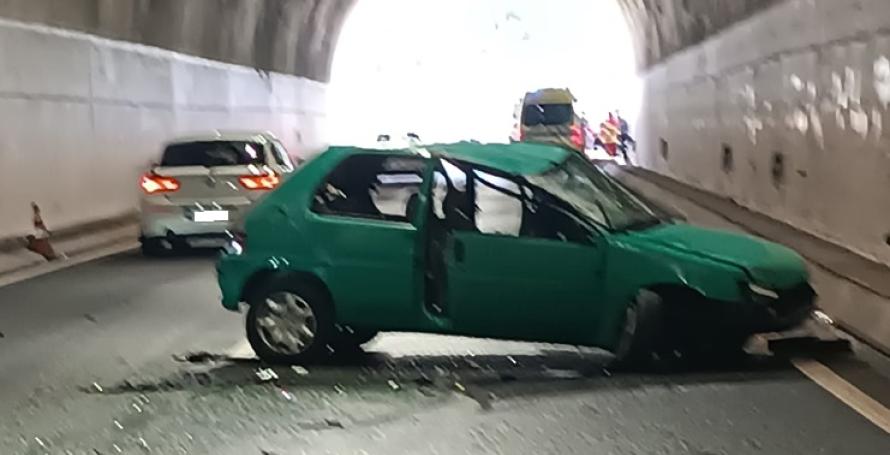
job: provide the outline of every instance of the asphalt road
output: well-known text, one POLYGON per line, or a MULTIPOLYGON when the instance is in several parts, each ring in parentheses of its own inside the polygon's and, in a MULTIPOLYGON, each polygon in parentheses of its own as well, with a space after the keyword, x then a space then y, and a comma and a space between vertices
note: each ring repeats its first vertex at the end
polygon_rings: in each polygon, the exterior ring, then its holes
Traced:
POLYGON ((798 372, 785 360, 755 357, 719 370, 678 371, 646 374, 613 372, 604 368, 605 354, 568 347, 391 333, 367 345, 366 353, 338 364, 298 369, 277 367, 267 371, 254 360, 225 358, 244 351, 241 317, 220 309, 209 256, 149 261, 134 254, 124 254, 0 288, 0 454, 212 453, 217 454, 501 453, 780 454, 890 454, 890 437, 798 372), (201 351, 219 356, 174 357, 201 351))

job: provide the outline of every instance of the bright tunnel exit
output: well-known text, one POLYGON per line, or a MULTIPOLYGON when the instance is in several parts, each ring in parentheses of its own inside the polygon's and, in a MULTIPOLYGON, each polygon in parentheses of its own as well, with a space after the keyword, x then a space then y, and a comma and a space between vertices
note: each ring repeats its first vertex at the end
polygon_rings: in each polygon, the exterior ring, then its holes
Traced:
POLYGON ((359 0, 344 26, 335 54, 329 96, 328 136, 333 144, 368 144, 380 134, 390 134, 395 140, 413 131, 425 142, 448 142, 474 139, 483 142, 508 142, 516 106, 525 92, 548 87, 569 88, 577 99, 580 112, 594 125, 605 119, 609 111, 619 110, 632 124, 639 111, 641 91, 630 34, 617 2, 594 0, 562 0, 543 2, 539 0, 359 0))

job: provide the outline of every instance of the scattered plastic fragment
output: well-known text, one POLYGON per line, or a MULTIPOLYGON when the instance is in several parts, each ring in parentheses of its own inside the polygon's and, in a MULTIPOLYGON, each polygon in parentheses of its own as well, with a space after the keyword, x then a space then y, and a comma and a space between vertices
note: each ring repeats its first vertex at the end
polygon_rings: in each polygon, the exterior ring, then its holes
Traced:
POLYGON ((309 374, 309 371, 305 368, 301 366, 292 366, 291 368, 296 374, 301 376, 305 376, 309 374))
POLYGON ((279 378, 276 372, 270 368, 261 368, 256 371, 256 376, 260 382, 267 382, 275 380, 279 378))

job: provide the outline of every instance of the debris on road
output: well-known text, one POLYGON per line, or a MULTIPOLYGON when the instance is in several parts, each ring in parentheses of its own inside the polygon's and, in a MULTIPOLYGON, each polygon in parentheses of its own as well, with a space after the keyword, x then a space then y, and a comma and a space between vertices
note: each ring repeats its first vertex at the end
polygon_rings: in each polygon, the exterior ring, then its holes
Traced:
POLYGON ((291 368, 294 372, 295 373, 300 376, 304 376, 309 375, 309 371, 304 367, 300 366, 292 366, 291 368))
POLYGON ((226 357, 217 354, 213 354, 205 351, 200 351, 198 352, 190 352, 183 355, 174 355, 173 359, 178 362, 196 363, 197 364, 214 362, 224 360, 226 360, 226 357))
POLYGON ((279 377, 275 371, 270 368, 263 368, 256 370, 255 374, 257 378, 260 382, 267 382, 279 379, 279 377))
POLYGON ((387 383, 392 390, 397 391, 401 389, 401 386, 395 381, 391 379, 387 381, 387 383))

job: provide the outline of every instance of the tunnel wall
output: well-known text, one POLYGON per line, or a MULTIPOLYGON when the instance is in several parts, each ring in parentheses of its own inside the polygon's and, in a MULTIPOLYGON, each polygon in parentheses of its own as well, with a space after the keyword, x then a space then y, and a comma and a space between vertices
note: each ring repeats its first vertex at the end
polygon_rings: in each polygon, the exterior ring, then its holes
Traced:
POLYGON ((890 249, 885 240, 890 228, 890 126, 888 116, 890 89, 890 3, 885 0, 788 0, 771 6, 692 47, 682 51, 645 71, 644 104, 638 132, 642 165, 691 184, 727 196, 742 205, 788 223, 883 262, 890 263, 890 249))
POLYGON ((321 148, 325 105, 325 85, 308 79, 215 62, 155 48, 99 38, 91 35, 0 19, 0 195, 0 239, 32 233, 30 201, 37 202, 50 229, 57 229, 119 215, 136 209, 138 194, 138 177, 159 154, 163 142, 178 134, 216 129, 269 130, 277 134, 294 155, 311 153, 321 148))
POLYGON ((328 80, 333 49, 345 17, 356 0, 1 0, 0 17, 87 32, 98 36, 149 45, 216 60, 324 81, 328 80))

